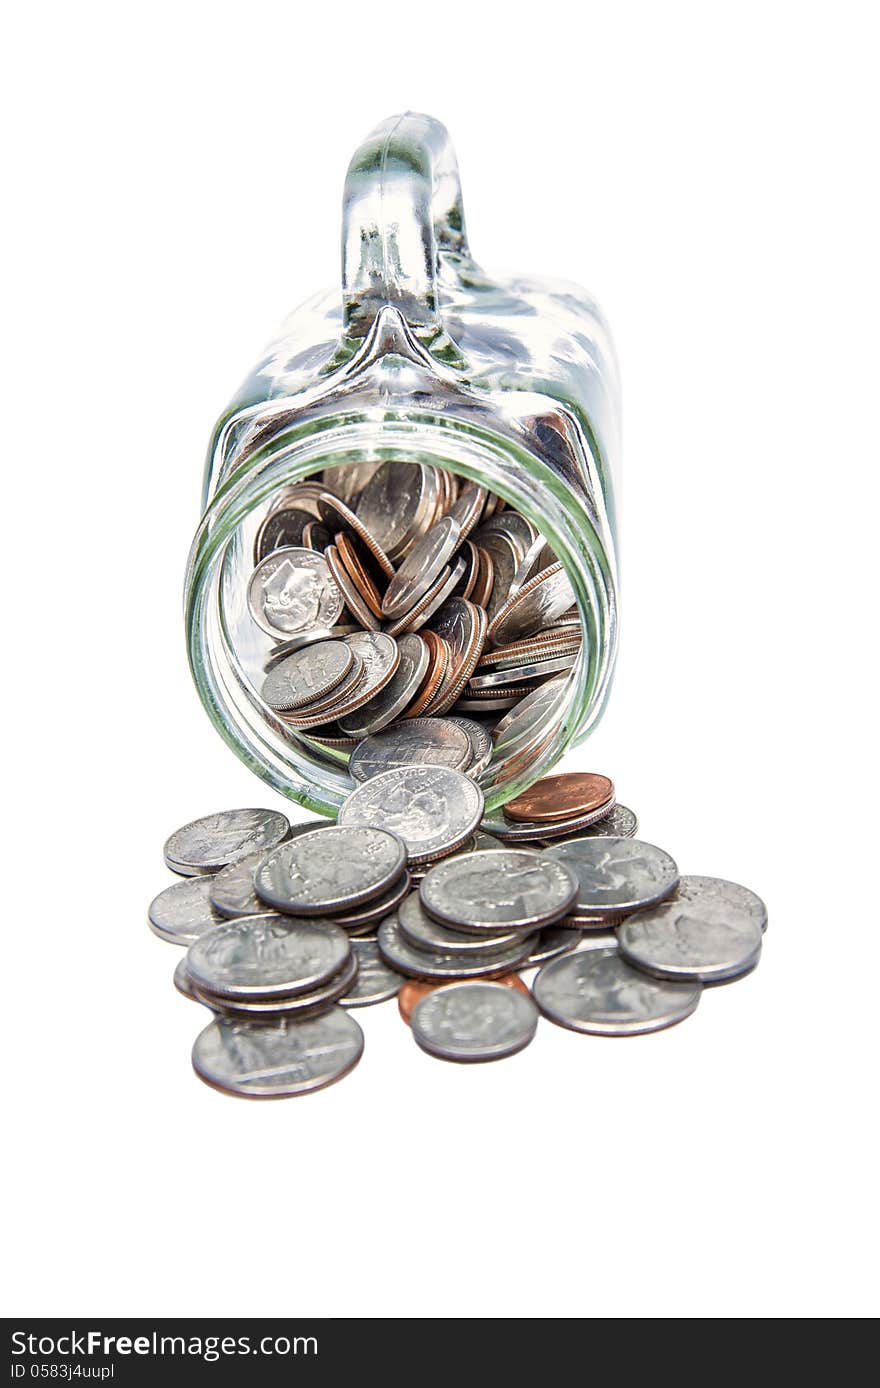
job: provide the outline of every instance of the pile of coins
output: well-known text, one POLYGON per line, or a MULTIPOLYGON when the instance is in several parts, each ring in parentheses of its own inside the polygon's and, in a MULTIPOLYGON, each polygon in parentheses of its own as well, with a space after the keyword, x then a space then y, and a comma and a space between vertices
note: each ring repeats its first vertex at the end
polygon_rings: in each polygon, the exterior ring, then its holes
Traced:
MULTIPOLYGON (((320 751, 351 752, 362 740, 404 720, 418 720, 418 739, 427 745, 432 736, 428 720, 464 716, 486 740, 486 725, 471 720, 488 718, 490 732, 498 714, 523 710, 529 718, 528 700, 553 685, 541 703, 544 714, 557 699, 582 647, 582 628, 569 578, 532 523, 483 487, 430 465, 383 461, 332 469, 322 482, 304 481, 281 492, 262 522, 255 541, 254 568, 246 588, 249 614, 258 628, 276 642, 265 661, 260 695, 269 712, 320 751)), ((475 750, 468 773, 477 776, 487 763, 475 750)))
POLYGON ((319 1089, 348 1073, 360 1059, 365 1039, 350 1010, 394 998, 419 1047, 446 1060, 487 1061, 514 1054, 533 1040, 540 1015, 570 1030, 608 1037, 648 1033, 681 1022, 696 1009, 703 986, 738 979, 758 963, 768 914, 760 898, 744 887, 714 877, 682 876, 669 853, 636 837, 636 815, 616 802, 613 783, 605 776, 583 773, 547 777, 486 820, 481 791, 467 772, 447 766, 395 765, 371 774, 376 762, 363 753, 365 776, 342 806, 336 825, 316 820, 291 827, 283 814, 257 809, 217 813, 182 827, 165 844, 165 863, 182 878, 159 894, 149 909, 150 925, 162 938, 188 947, 173 976, 178 989, 216 1014, 194 1043, 192 1059, 197 1075, 219 1090, 248 1097, 280 1098, 319 1089), (538 968, 529 987, 520 974, 538 968))

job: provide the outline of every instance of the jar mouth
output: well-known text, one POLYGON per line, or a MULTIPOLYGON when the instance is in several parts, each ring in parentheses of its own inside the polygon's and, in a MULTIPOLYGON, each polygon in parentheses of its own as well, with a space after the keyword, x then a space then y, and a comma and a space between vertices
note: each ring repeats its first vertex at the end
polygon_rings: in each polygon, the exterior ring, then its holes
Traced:
POLYGON ((186 620, 189 659, 196 687, 214 725, 241 760, 282 794, 320 813, 333 816, 355 785, 347 771, 348 751, 320 744, 275 716, 259 696, 265 663, 275 642, 252 622, 245 598, 257 533, 274 497, 285 487, 354 463, 389 461, 429 464, 486 486, 531 521, 564 566, 572 586, 583 629, 583 645, 572 669, 559 679, 559 696, 549 713, 477 776, 490 812, 543 776, 569 747, 586 737, 601 715, 610 687, 616 643, 616 588, 611 562, 592 521, 590 498, 516 441, 466 422, 413 412, 398 418, 334 415, 330 421, 290 427, 220 481, 193 542, 186 583, 186 620))

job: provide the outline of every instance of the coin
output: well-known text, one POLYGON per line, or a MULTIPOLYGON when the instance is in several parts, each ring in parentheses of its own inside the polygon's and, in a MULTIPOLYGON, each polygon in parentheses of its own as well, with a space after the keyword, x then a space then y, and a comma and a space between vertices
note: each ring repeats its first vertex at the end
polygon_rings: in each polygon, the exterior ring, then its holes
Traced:
POLYGON ((701 886, 707 879, 697 879, 697 885, 685 878, 683 892, 652 908, 623 921, 618 931, 620 949, 628 961, 639 969, 659 977, 715 983, 731 980, 747 972, 759 961, 762 943, 762 927, 752 903, 742 897, 742 887, 730 893, 724 891, 727 884, 718 879, 708 879, 712 886, 701 886))
POLYGON ((508 535, 488 532, 483 524, 474 534, 474 539, 482 551, 488 555, 493 565, 492 585, 486 610, 490 624, 506 601, 508 591, 520 558, 519 548, 514 544, 508 535))
POLYGON ((300 1018, 318 1014, 342 999, 355 985, 358 973, 358 959, 351 952, 339 970, 317 987, 295 994, 269 998, 232 998, 214 994, 191 982, 194 998, 219 1013, 252 1021, 269 1021, 277 1017, 300 1018))
POLYGON ((594 837, 571 841, 544 849, 542 856, 566 865, 577 878, 579 884, 575 912, 589 916, 609 915, 617 916, 653 905, 671 893, 678 883, 678 868, 669 854, 653 845, 633 838, 594 837))
POLYGON ((595 823, 606 820, 614 806, 610 804, 600 807, 591 813, 560 821, 522 822, 507 820, 497 812, 484 821, 483 827, 506 844, 526 844, 538 846, 553 841, 562 840, 566 842, 579 836, 578 831, 587 829, 595 823))
POLYGON ((397 644, 399 663, 391 678, 375 696, 342 720, 343 730, 357 738, 364 738, 379 731, 403 714, 419 690, 427 673, 430 658, 428 643, 415 633, 399 637, 397 644))
POLYGON ((765 932, 768 918, 767 908, 763 900, 748 888, 724 879, 689 874, 681 877, 675 891, 669 899, 669 904, 686 903, 688 908, 698 911, 703 918, 714 917, 730 922, 749 921, 765 932))
POLYGON ((464 931, 497 933, 506 929, 534 931, 559 919, 566 913, 578 894, 578 880, 565 864, 554 862, 547 854, 515 849, 501 849, 457 858, 436 864, 420 884, 421 902, 427 912, 442 922, 464 931))
POLYGON ((278 910, 299 915, 332 915, 345 912, 382 894, 396 882, 405 868, 406 850, 399 837, 389 830, 363 825, 344 825, 340 822, 290 840, 268 855, 255 873, 254 884, 259 896, 278 910))
POLYGON ((280 812, 261 809, 239 809, 214 813, 188 823, 170 835, 164 846, 164 861, 171 870, 186 876, 211 873, 260 849, 267 850, 286 840, 290 831, 289 820, 280 812))
POLYGON ((412 609, 437 580, 461 542, 461 531, 456 521, 447 515, 441 519, 413 548, 389 584, 383 599, 382 607, 384 615, 391 618, 399 617, 412 609))
POLYGON ((211 877, 193 877, 174 882, 155 897, 148 908, 148 919, 150 927, 157 936, 173 944, 189 945, 206 931, 217 926, 223 919, 214 908, 210 899, 211 877))
POLYGON ((323 553, 327 549, 331 539, 329 531, 317 520, 311 520, 304 528, 302 538, 302 547, 323 553))
POLYGON ((451 653, 450 666, 441 686, 426 710, 427 715, 438 716, 448 711, 460 696, 472 674, 486 638, 487 618, 483 609, 464 599, 450 598, 432 620, 432 628, 448 645, 451 653))
POLYGON ((469 484, 459 495, 448 511, 447 515, 457 523, 463 540, 470 534, 480 519, 488 494, 486 488, 476 484, 469 484))
POLYGON ((374 617, 381 618, 381 593, 372 578, 355 542, 349 534, 340 531, 335 537, 335 546, 342 564, 356 586, 361 597, 374 617))
POLYGON ((377 470, 383 465, 378 462, 347 462, 338 466, 324 469, 321 475, 323 486, 318 492, 325 489, 337 496, 349 506, 358 504, 360 496, 377 470))
POLYGON ((537 941, 524 966, 529 968, 540 965, 569 952, 578 946, 581 940, 581 934, 576 930, 557 927, 552 927, 540 931, 537 941))
POLYGON ((363 1033, 354 1018, 340 1008, 333 1008, 319 1016, 300 1021, 279 1020, 271 1024, 246 1022, 222 1017, 212 1021, 196 1040, 192 1054, 192 1065, 201 1079, 222 1091, 253 1098, 276 1098, 303 1094, 324 1087, 350 1072, 360 1059, 363 1049, 363 1033))
POLYGON ((556 821, 591 813, 614 800, 614 784, 608 777, 591 773, 559 773, 541 779, 524 792, 506 803, 504 807, 505 817, 519 821, 533 822, 545 820, 556 821))
POLYGON ((467 562, 461 557, 455 557, 452 564, 443 571, 435 584, 423 598, 411 613, 388 627, 389 634, 395 634, 397 630, 416 631, 425 626, 455 592, 465 572, 467 562))
POLYGON ((475 783, 462 773, 447 767, 410 767, 403 766, 386 771, 357 786, 342 805, 338 818, 340 826, 383 824, 405 843, 410 864, 417 864, 452 852, 469 838, 479 823, 483 809, 483 795, 475 783))
POLYGON ((250 614, 263 631, 276 638, 294 635, 316 626, 332 627, 340 617, 344 605, 342 596, 323 556, 305 548, 292 547, 271 552, 255 569, 248 583, 247 600, 250 614))
POLYGON ((290 713, 280 715, 282 720, 301 730, 325 725, 339 708, 346 707, 350 701, 356 702, 363 685, 365 668, 363 659, 356 651, 352 650, 352 664, 349 671, 339 684, 334 687, 327 696, 290 713))
MULTIPOLYGON (((504 692, 507 686, 516 686, 521 681, 531 681, 540 679, 572 669, 576 663, 578 657, 575 653, 536 661, 530 664, 502 669, 472 677, 467 691, 470 697, 477 697, 477 691, 488 690, 504 692)), ((531 691, 526 685, 526 693, 531 691)))
POLYGON ((353 511, 338 497, 329 492, 323 491, 319 497, 318 502, 321 518, 331 529, 334 533, 339 529, 350 530, 362 541, 378 565, 380 570, 389 578, 393 578, 395 573, 394 566, 376 539, 353 511))
POLYGON ((423 465, 389 461, 380 464, 362 491, 357 506, 358 517, 376 538, 392 561, 398 561, 427 528, 435 511, 439 492, 438 476, 433 469, 423 465))
POLYGON ((323 552, 332 576, 344 599, 347 608, 360 624, 362 628, 377 631, 381 629, 381 622, 372 612, 358 586, 351 577, 341 559, 337 547, 331 543, 323 552))
POLYGON ((357 977, 354 984, 340 1001, 342 1008, 353 1008, 377 1004, 396 996, 404 982, 404 977, 389 967, 379 953, 377 944, 373 941, 354 940, 352 945, 357 961, 357 977))
POLYGON ((413 1010, 410 1023, 413 1036, 421 1048, 439 1058, 464 1062, 498 1060, 522 1050, 534 1037, 539 1015, 534 1002, 517 991, 491 982, 461 982, 439 989, 422 999, 413 1010))
POLYGON ((561 563, 557 562, 535 575, 497 612, 490 625, 488 634, 491 644, 500 644, 527 636, 546 627, 575 603, 574 591, 561 563))
POLYGON ((470 718, 454 716, 446 718, 448 722, 460 728, 466 733, 471 745, 471 760, 464 769, 469 776, 476 777, 480 775, 489 764, 493 751, 492 737, 484 727, 470 718))
MULTIPOLYGON (((265 912, 265 905, 256 894, 253 881, 255 870, 266 855, 265 850, 260 850, 229 865, 207 879, 210 884, 210 899, 214 908, 225 920, 265 912)), ((291 826, 290 837, 295 837, 324 826, 325 821, 314 819, 291 826)))
POLYGON ((286 997, 314 990, 338 972, 349 957, 350 945, 344 931, 331 923, 294 920, 275 914, 267 914, 223 922, 191 944, 187 956, 187 968, 193 987, 230 1000, 286 997))
POLYGON ((400 878, 387 891, 349 912, 332 916, 334 923, 339 925, 351 935, 360 934, 395 911, 412 889, 411 877, 408 871, 404 870, 400 878))
POLYGON ((173 983, 178 992, 190 1000, 199 1002, 200 1000, 192 989, 186 965, 186 957, 182 956, 178 961, 173 974, 173 983))
POLYGON ((430 664, 421 689, 404 716, 408 718, 420 716, 428 706, 442 685, 450 665, 451 655, 449 647, 445 641, 429 629, 420 635, 428 647, 430 664))
POLYGON ((650 978, 629 965, 616 948, 598 948, 578 952, 553 961, 540 970, 532 986, 534 998, 544 1015, 554 1022, 573 1030, 604 1036, 626 1036, 647 1033, 668 1027, 682 1021, 694 1011, 700 999, 701 988, 698 983, 662 982, 650 978))
POLYGON ((522 559, 537 537, 537 532, 533 524, 516 511, 506 510, 500 514, 492 517, 481 524, 478 534, 503 533, 515 547, 522 559))
MULTIPOLYGON (((413 1010, 418 1002, 429 993, 448 986, 458 980, 442 981, 433 981, 409 978, 405 981, 398 995, 398 1009, 403 1021, 409 1024, 413 1010)), ((509 973, 495 977, 493 981, 500 985, 512 988, 524 995, 530 996, 530 989, 517 974, 509 973)))
POLYGON ((350 624, 339 624, 331 628, 316 627, 274 647, 263 667, 264 673, 267 674, 290 655, 308 645, 330 640, 336 640, 356 632, 359 628, 350 624))
MULTIPOLYGON (((608 812, 586 827, 571 831, 572 837, 634 837, 638 830, 638 819, 630 809, 618 803, 608 812)), ((557 836, 551 841, 557 843, 565 841, 564 837, 557 836)))
POLYGON ((276 711, 291 711, 324 698, 341 683, 353 665, 353 652, 343 641, 327 641, 308 645, 291 655, 271 670, 264 681, 262 695, 265 702, 276 711))
POLYGON ((549 716, 565 691, 567 681, 563 679, 552 679, 521 700, 496 726, 493 733, 496 760, 501 760, 512 752, 531 747, 542 735, 549 716))
POLYGON ((471 744, 466 732, 444 718, 422 718, 405 720, 387 727, 359 743, 352 753, 349 763, 349 772, 356 781, 363 782, 391 768, 410 766, 444 766, 463 771, 471 761, 471 744))
POLYGON ((396 911, 396 919, 401 931, 408 941, 417 948, 431 952, 466 954, 473 958, 488 956, 494 951, 506 950, 520 942, 524 932, 520 930, 500 932, 491 935, 467 933, 445 926, 434 919, 423 909, 418 890, 408 894, 396 911))
POLYGON ((272 512, 266 517, 260 528, 255 545, 254 558, 257 564, 270 553, 280 548, 302 547, 305 527, 312 522, 312 517, 306 512, 291 508, 283 508, 272 512))
POLYGON ((379 950, 386 962, 403 974, 426 979, 457 979, 469 977, 491 977, 497 974, 504 974, 523 965, 535 942, 533 936, 525 936, 516 944, 503 951, 494 952, 490 955, 461 953, 456 951, 442 952, 417 949, 402 933, 398 920, 392 915, 382 922, 377 933, 379 950))

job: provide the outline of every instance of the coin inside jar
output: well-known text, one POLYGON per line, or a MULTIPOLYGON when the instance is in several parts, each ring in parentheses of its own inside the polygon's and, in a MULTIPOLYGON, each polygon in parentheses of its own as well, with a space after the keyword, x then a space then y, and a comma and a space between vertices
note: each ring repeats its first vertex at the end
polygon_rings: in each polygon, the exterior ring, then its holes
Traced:
POLYGON ((355 780, 362 782, 394 767, 409 766, 446 766, 463 771, 471 761, 471 743, 466 732, 448 720, 439 718, 407 719, 385 728, 361 741, 352 753, 349 764, 349 772, 355 780))

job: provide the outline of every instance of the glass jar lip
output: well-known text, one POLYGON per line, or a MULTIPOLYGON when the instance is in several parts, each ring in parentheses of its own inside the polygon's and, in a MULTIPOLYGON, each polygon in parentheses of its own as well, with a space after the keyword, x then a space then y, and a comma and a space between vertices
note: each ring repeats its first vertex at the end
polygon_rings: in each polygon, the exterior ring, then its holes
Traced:
POLYGON ((573 668, 554 714, 554 730, 530 760, 505 779, 502 767, 491 767, 481 776, 488 812, 528 787, 593 727, 605 705, 613 669, 616 640, 616 592, 613 560, 593 524, 587 502, 540 457, 517 440, 473 420, 427 410, 401 412, 356 410, 320 420, 292 421, 221 478, 204 513, 190 552, 185 594, 188 654, 193 677, 211 720, 242 760, 283 794, 323 813, 334 813, 351 787, 344 768, 321 763, 302 745, 302 758, 294 757, 288 730, 274 729, 260 700, 233 670, 234 659, 219 625, 208 620, 208 605, 220 605, 219 580, 230 542, 241 524, 277 490, 325 470, 367 457, 429 463, 490 486, 537 525, 567 570, 585 629, 584 651, 573 668))

